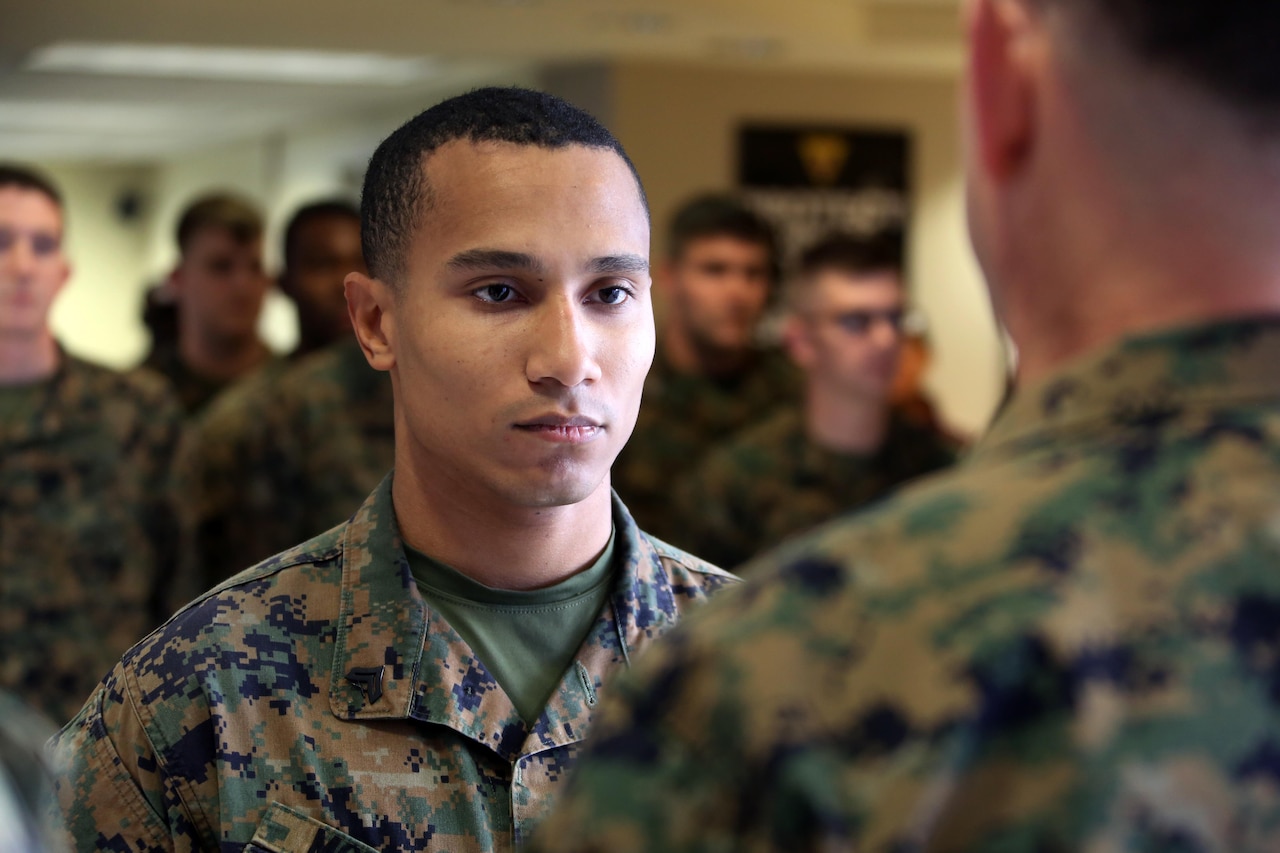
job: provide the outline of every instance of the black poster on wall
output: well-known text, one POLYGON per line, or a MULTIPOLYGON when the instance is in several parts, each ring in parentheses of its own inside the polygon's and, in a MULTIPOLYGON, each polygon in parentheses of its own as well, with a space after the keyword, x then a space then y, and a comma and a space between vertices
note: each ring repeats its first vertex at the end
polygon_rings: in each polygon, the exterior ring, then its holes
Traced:
POLYGON ((869 236, 887 230, 905 232, 909 207, 911 140, 907 131, 810 125, 801 126, 749 125, 740 128, 738 143, 738 180, 746 201, 778 226, 788 260, 830 231, 840 230, 869 236))

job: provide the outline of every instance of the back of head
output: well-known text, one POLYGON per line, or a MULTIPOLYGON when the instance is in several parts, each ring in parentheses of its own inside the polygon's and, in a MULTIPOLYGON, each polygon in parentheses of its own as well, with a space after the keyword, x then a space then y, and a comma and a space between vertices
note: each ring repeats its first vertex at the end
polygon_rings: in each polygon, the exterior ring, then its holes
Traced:
POLYGON ((263 217, 257 207, 246 199, 230 193, 215 193, 200 197, 188 205, 180 217, 176 232, 179 249, 185 252, 196 234, 207 229, 214 228, 226 231, 236 243, 248 243, 261 237, 264 229, 263 217))
POLYGON ((691 243, 704 238, 728 236, 743 242, 763 246, 769 254, 772 278, 776 281, 780 272, 780 249, 776 232, 770 223, 734 196, 723 194, 705 194, 691 199, 682 205, 672 218, 668 234, 667 255, 674 260, 679 259, 691 243))
POLYGON ((574 145, 612 151, 622 158, 635 177, 643 203, 645 195, 637 172, 618 140, 592 115, 562 99, 546 93, 514 87, 486 87, 448 99, 416 116, 383 141, 371 158, 364 180, 361 204, 362 242, 366 265, 373 276, 396 286, 402 277, 409 244, 432 200, 424 169, 427 158, 442 145, 459 140, 475 143, 499 142, 554 150, 574 145))
POLYGON ((1280 5, 1262 0, 1031 0, 1032 4, 1074 15, 1083 26, 1082 35, 1091 39, 1103 34, 1111 34, 1123 49, 1142 64, 1188 81, 1268 129, 1280 129, 1280 62, 1276 62, 1276 46, 1280 41, 1280 5))

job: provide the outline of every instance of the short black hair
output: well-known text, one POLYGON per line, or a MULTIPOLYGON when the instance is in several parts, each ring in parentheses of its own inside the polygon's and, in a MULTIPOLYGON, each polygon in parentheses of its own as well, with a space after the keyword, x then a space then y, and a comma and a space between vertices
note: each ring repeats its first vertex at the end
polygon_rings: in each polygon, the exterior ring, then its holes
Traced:
POLYGON ((227 231, 235 242, 243 244, 261 237, 264 229, 263 217, 256 205, 246 199, 231 193, 219 192, 199 197, 188 205, 180 216, 176 231, 176 237, 179 248, 185 252, 196 233, 209 228, 217 228, 227 231))
POLYGON ((370 274, 396 286, 403 276, 408 247, 432 198, 425 174, 425 159, 443 145, 453 141, 501 142, 554 150, 574 145, 612 151, 622 158, 635 178, 641 202, 648 214, 647 200, 638 172, 619 141, 594 116, 562 99, 548 93, 516 87, 485 87, 445 100, 414 117, 385 139, 373 154, 364 177, 361 205, 362 249, 370 274))
POLYGON ((737 197, 727 194, 704 194, 690 199, 681 206, 672 218, 668 234, 667 255, 673 260, 681 258, 690 243, 704 238, 726 236, 764 247, 769 256, 771 278, 775 281, 779 278, 781 266, 779 239, 776 230, 765 218, 750 208, 737 197))
POLYGON ((11 163, 0 163, 0 188, 15 188, 37 192, 44 195, 50 200, 62 211, 64 206, 62 196, 53 181, 39 171, 29 167, 11 163))
POLYGON ((360 222, 360 211, 356 205, 344 199, 332 198, 309 203, 296 210, 286 225, 283 238, 284 246, 284 259, 286 268, 292 266, 291 261, 295 255, 300 231, 310 222, 323 219, 342 219, 353 220, 358 226, 360 222))
POLYGON ((862 276, 880 273, 890 273, 901 276, 903 272, 904 241, 902 232, 895 230, 885 230, 871 236, 865 236, 842 232, 830 233, 813 244, 802 253, 798 266, 798 273, 803 278, 810 278, 824 271, 833 270, 855 276, 862 276))
POLYGON ((1192 81, 1243 111, 1265 119, 1273 127, 1280 116, 1280 63, 1277 59, 1277 47, 1280 43, 1280 4, 1269 0, 1033 0, 1040 5, 1085 13, 1114 33, 1126 50, 1141 60, 1176 73, 1192 81))

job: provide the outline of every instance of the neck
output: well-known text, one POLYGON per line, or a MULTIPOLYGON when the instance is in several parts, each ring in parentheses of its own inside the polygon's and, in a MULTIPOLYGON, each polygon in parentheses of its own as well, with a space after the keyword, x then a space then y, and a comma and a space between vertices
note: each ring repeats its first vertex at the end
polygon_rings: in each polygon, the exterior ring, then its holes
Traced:
POLYGON ((36 383, 52 376, 58 369, 61 359, 60 352, 54 339, 47 329, 38 334, 31 336, 0 336, 0 386, 13 386, 36 383))
POLYGON ((687 375, 710 376, 729 376, 741 370, 751 357, 751 351, 747 349, 731 350, 715 349, 699 345, 688 331, 678 324, 670 324, 666 327, 661 343, 663 355, 667 362, 676 372, 687 375))
POLYGON ((851 396, 810 382, 805 399, 805 413, 806 431, 811 441, 826 450, 846 454, 868 455, 876 452, 882 444, 888 427, 888 407, 882 400, 851 396))
MULTIPOLYGON (((1170 260, 1162 264, 1143 264, 1140 259, 1103 255, 1091 269, 1078 270, 1074 278, 1046 273, 1024 278, 1017 298, 1009 300, 1004 319, 1018 350, 1017 382, 1021 387, 1055 373, 1071 361, 1132 336, 1173 328, 1253 315, 1280 314, 1280 254, 1272 263, 1254 263, 1245 248, 1196 254, 1171 247, 1145 256, 1170 260), (1045 300, 1044 293, 1070 294, 1070 301, 1045 300)), ((1195 236, 1184 236, 1183 241, 1195 243, 1195 236)))
POLYGON ((463 481, 434 465, 413 464, 401 450, 403 442, 397 441, 396 470, 392 488, 394 506, 401 535, 407 545, 448 565, 479 583, 498 589, 528 590, 551 586, 590 566, 607 544, 612 528, 611 496, 607 479, 588 498, 574 505, 538 508, 514 507, 471 481, 463 481))
POLYGON ((242 377, 259 365, 269 356, 269 350, 256 335, 234 338, 217 337, 189 327, 181 329, 178 345, 180 358, 190 370, 202 376, 216 380, 232 380, 242 377))

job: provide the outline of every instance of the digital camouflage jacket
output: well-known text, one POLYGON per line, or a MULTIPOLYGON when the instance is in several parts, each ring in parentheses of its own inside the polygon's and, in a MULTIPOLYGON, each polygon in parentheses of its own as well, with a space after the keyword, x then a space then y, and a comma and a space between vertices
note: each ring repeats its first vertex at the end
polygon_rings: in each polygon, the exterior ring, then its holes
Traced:
POLYGON ((1275 851, 1280 846, 1280 318, 1176 330, 1123 342, 1017 394, 967 459, 851 521, 835 523, 759 561, 748 584, 728 594, 652 650, 630 677, 616 684, 558 811, 544 823, 538 851, 917 851, 983 853, 1031 851, 1275 851))
POLYGON ((410 574, 392 510, 388 476, 349 522, 241 574, 197 600, 128 653, 53 745, 61 766, 58 796, 77 849, 334 851, 391 850, 499 851, 512 849, 545 813, 574 759, 609 678, 686 613, 734 577, 640 533, 621 503, 614 501, 617 588, 536 724, 528 728, 506 695, 454 630, 425 605, 410 574))
POLYGON ((263 371, 219 396, 189 430, 174 465, 175 491, 182 496, 179 504, 184 572, 201 579, 200 590, 210 588, 244 569, 316 535, 349 518, 394 465, 394 410, 390 375, 371 369, 354 337, 281 369, 263 371))
POLYGON ((671 487, 675 479, 691 470, 709 453, 735 433, 769 416, 776 408, 799 399, 800 373, 780 349, 756 351, 746 365, 732 376, 715 378, 678 373, 664 358, 661 346, 646 380, 635 429, 612 468, 612 484, 644 530, 664 538, 673 538, 682 525, 671 503, 671 487))
POLYGON ((883 444, 873 453, 858 455, 831 451, 816 444, 808 437, 801 408, 787 406, 759 424, 735 435, 676 486, 673 504, 679 532, 671 535, 672 542, 719 565, 735 567, 786 539, 881 498, 905 482, 954 463, 957 448, 945 435, 896 416, 890 418, 883 444))
POLYGON ((175 577, 176 529, 166 490, 168 470, 181 431, 182 413, 161 378, 145 372, 120 373, 64 354, 56 374, 32 390, 33 408, 13 418, 0 417, 0 651, 0 686, 62 724, 72 717, 122 653, 165 619, 194 592, 175 577))

